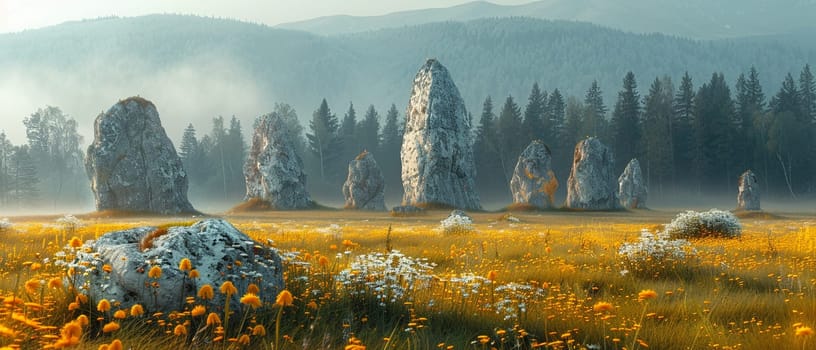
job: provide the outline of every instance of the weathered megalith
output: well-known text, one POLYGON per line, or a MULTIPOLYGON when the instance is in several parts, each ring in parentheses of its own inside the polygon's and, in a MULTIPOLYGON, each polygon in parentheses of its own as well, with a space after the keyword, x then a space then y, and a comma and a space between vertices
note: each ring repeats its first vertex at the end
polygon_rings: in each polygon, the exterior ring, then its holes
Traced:
POLYGON ((648 190, 646 186, 638 160, 634 157, 627 165, 625 169, 618 179, 618 195, 621 206, 627 209, 645 208, 648 194, 648 190))
POLYGON ((226 221, 218 219, 209 219, 187 226, 157 227, 142 227, 108 233, 78 249, 76 259, 71 263, 77 270, 78 285, 88 282, 88 295, 93 300, 107 299, 112 303, 121 302, 121 309, 139 303, 149 311, 165 311, 182 310, 187 297, 195 297, 199 288, 207 283, 215 289, 214 299, 208 302, 212 305, 225 305, 225 296, 217 290, 228 279, 237 287, 238 293, 230 297, 237 308, 239 299, 246 291, 249 283, 255 283, 260 289, 259 297, 271 301, 284 286, 282 263, 277 251, 253 240, 226 221), (191 260, 190 268, 195 269, 199 276, 195 279, 190 278, 190 270, 180 264, 184 258, 191 260), (105 265, 109 266, 109 273, 103 269, 105 265))
POLYGON ((554 194, 558 187, 558 182, 551 168, 552 159, 550 150, 544 143, 539 140, 534 140, 526 148, 519 157, 510 182, 510 187, 513 198, 514 204, 530 205, 542 209, 554 207, 554 194))
POLYGON ((737 200, 737 209, 740 210, 757 211, 761 210, 760 201, 760 194, 756 176, 751 170, 746 170, 739 178, 739 190, 737 200))
POLYGON ((401 150, 402 178, 404 191, 403 204, 417 206, 441 206, 468 209, 481 209, 479 197, 475 190, 475 177, 476 173, 472 148, 471 125, 467 115, 464 102, 447 69, 434 59, 430 59, 421 67, 414 80, 411 96, 406 113, 405 133, 401 150))
POLYGON ((188 182, 187 175, 172 143, 161 124, 157 110, 153 103, 140 97, 131 97, 120 101, 96 118, 94 128, 94 141, 88 148, 85 164, 95 198, 97 210, 106 210, 168 214, 191 213, 197 212, 187 199, 188 182))
POLYGON ((619 208, 614 172, 614 158, 610 150, 595 137, 590 137, 578 142, 575 148, 573 164, 568 181, 568 191, 565 206, 574 209, 597 210, 610 210, 619 208))
POLYGON ((373 156, 368 151, 364 151, 349 163, 347 178, 342 188, 342 190, 345 200, 345 209, 376 210, 381 211, 386 210, 384 199, 384 179, 381 170, 373 156))
POLYGON ((306 189, 306 176, 302 169, 302 160, 296 152, 292 139, 291 133, 284 119, 278 115, 274 113, 259 117, 256 121, 252 142, 244 169, 246 184, 245 209, 262 209, 281 210, 304 209, 313 207, 314 203, 306 189))

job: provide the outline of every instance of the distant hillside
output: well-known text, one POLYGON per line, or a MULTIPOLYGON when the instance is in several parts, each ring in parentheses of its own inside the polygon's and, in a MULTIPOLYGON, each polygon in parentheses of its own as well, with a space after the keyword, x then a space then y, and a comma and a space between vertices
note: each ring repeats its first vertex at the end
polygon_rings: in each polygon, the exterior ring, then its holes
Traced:
POLYGON ((560 88, 564 94, 581 96, 594 79, 598 79, 611 107, 623 75, 630 69, 636 74, 642 92, 657 75, 679 76, 688 69, 699 87, 715 71, 723 71, 730 82, 754 64, 758 69, 767 92, 776 89, 786 72, 798 72, 805 63, 816 63, 814 52, 767 40, 753 40, 700 42, 656 34, 638 35, 582 23, 513 18, 437 23, 329 37, 226 20, 187 16, 155 15, 142 17, 75 22, 39 30, 0 35, 0 128, 21 135, 21 120, 41 105, 56 105, 79 120, 84 135, 89 138, 93 118, 121 98, 138 94, 155 102, 171 137, 178 139, 187 123, 192 122, 203 132, 209 130, 211 118, 220 115, 241 117, 247 130, 253 118, 272 109, 275 102, 289 102, 305 121, 325 96, 334 112, 341 116, 352 100, 360 111, 372 103, 383 113, 392 102, 402 111, 406 105, 413 76, 427 57, 436 57, 449 68, 471 112, 478 115, 483 99, 491 94, 496 102, 511 93, 523 104, 532 83, 538 81, 545 90, 560 88))
POLYGON ((812 16, 816 11, 816 1, 810 0, 683 0, 543 0, 515 6, 504 6, 482 1, 477 1, 449 8, 427 9, 400 12, 379 16, 330 16, 279 25, 280 28, 301 30, 323 35, 335 35, 445 21, 465 21, 474 19, 522 16, 544 19, 588 22, 635 33, 660 33, 698 39, 716 39, 763 35, 779 35, 808 28, 811 32, 816 29, 812 16))

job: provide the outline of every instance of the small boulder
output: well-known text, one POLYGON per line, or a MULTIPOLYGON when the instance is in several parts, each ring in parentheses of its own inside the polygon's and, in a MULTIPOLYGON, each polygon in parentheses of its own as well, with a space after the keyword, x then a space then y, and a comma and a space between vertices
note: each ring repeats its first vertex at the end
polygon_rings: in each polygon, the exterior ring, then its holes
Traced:
POLYGON ((475 209, 481 209, 479 197, 475 190, 475 170, 471 124, 462 97, 447 69, 435 59, 429 59, 420 69, 414 79, 411 95, 406 113, 405 131, 401 148, 402 180, 404 190, 403 205, 475 209))
POLYGON ((108 299, 111 303, 121 302, 121 307, 126 308, 137 303, 149 310, 166 312, 183 309, 186 296, 195 296, 201 286, 208 284, 217 290, 212 305, 225 305, 225 296, 217 291, 223 282, 231 280, 238 289, 238 294, 231 296, 231 302, 237 306, 239 298, 244 294, 249 283, 254 283, 260 287, 260 298, 271 301, 284 286, 282 263, 277 251, 254 241, 226 221, 217 219, 209 219, 187 226, 157 227, 143 227, 107 233, 94 241, 89 241, 79 250, 74 263, 89 274, 77 273, 89 282, 88 293, 92 300, 108 299), (189 271, 180 270, 180 261, 185 258, 189 259, 192 268, 198 271, 199 277, 195 279, 188 278, 189 271), (150 277, 150 270, 158 266, 162 271, 158 278, 150 277), (103 265, 110 265, 110 272, 103 271, 103 265), (84 252, 86 248, 91 252, 84 252))
POLYGON ((554 194, 558 187, 558 182, 551 168, 552 157, 549 148, 542 142, 538 140, 533 140, 521 154, 518 159, 513 175, 510 182, 510 187, 513 198, 514 204, 529 205, 543 209, 554 208, 554 194))
POLYGON ((573 164, 568 181, 568 191, 565 206, 572 209, 597 210, 608 210, 619 209, 620 205, 617 198, 617 192, 614 174, 614 159, 610 149, 593 136, 578 142, 575 148, 573 164))
POLYGON ((760 193, 756 175, 750 170, 746 170, 739 178, 739 190, 737 200, 737 210, 756 211, 761 210, 760 201, 760 193))
POLYGON ((384 199, 384 179, 381 170, 373 156, 369 152, 364 151, 349 163, 347 178, 342 188, 342 190, 345 200, 345 209, 375 210, 380 211, 386 210, 384 199))
POLYGON ((243 209, 274 210, 282 210, 303 209, 315 207, 306 188, 306 176, 302 169, 302 160, 296 152, 292 140, 291 132, 285 120, 280 116, 274 113, 260 117, 256 120, 251 146, 244 168, 244 173, 246 185, 246 205, 243 209))
POLYGON ((646 186, 638 160, 634 157, 627 165, 623 172, 618 179, 618 194, 621 206, 627 209, 645 208, 648 194, 648 190, 646 186))
POLYGON ((87 152, 85 166, 91 182, 91 188, 95 197, 97 211, 107 210, 164 214, 197 213, 187 198, 188 180, 180 158, 161 124, 157 110, 153 103, 140 97, 131 97, 117 103, 96 118, 94 126, 94 139, 87 152))

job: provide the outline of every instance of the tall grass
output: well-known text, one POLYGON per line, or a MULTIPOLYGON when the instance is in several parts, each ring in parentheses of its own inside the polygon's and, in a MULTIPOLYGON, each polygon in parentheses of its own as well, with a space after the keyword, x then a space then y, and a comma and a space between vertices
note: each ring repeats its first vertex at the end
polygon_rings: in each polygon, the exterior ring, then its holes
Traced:
MULTIPOLYGON (((431 348, 478 349, 580 349, 584 348, 717 349, 797 349, 816 342, 796 327, 816 327, 816 229, 803 219, 745 222, 739 239, 691 239, 695 257, 673 267, 668 274, 625 274, 628 267, 617 253, 622 243, 637 241, 642 228, 652 229, 667 219, 613 214, 597 218, 582 214, 516 214, 520 222, 499 221, 491 214, 475 214, 472 232, 453 235, 440 234, 438 226, 447 213, 433 211, 421 219, 367 218, 332 211, 333 218, 287 220, 283 218, 234 218, 234 225, 258 241, 273 245, 285 255, 287 289, 296 297, 291 306, 274 305, 275 297, 260 295, 263 304, 257 309, 244 305, 233 313, 229 325, 206 325, 205 317, 190 314, 195 305, 202 305, 226 321, 223 308, 189 294, 189 302, 176 313, 127 316, 117 331, 105 333, 101 329, 118 307, 103 315, 95 310, 96 300, 83 300, 76 289, 48 284, 53 278, 68 280, 66 269, 53 263, 74 235, 83 241, 110 231, 149 224, 146 222, 89 221, 69 232, 53 222, 14 223, 0 242, 0 291, 6 300, 0 308, 0 345, 34 349, 52 345, 63 336, 59 329, 84 314, 89 318, 76 347, 90 350, 119 338, 127 348, 200 348, 317 349, 364 345, 371 349, 427 349, 431 348), (389 249, 412 259, 422 258, 435 265, 420 282, 393 277, 391 287, 402 287, 404 294, 389 294, 368 281, 379 281, 378 270, 369 270, 370 276, 345 285, 340 277, 361 272, 359 267, 350 269, 360 256, 377 253, 387 254, 389 249), (638 300, 639 291, 654 290, 658 296, 647 303, 638 300), (26 288, 26 281, 46 281, 44 288, 26 288), (600 311, 592 307, 601 302, 613 305, 600 311), (180 324, 189 334, 173 334, 180 324), (255 328, 258 324, 271 331, 260 334, 255 328), (275 344, 277 326, 282 340, 275 344), (79 303, 79 308, 68 310, 71 303, 79 303)), ((390 258, 394 267, 401 258, 390 258)), ((239 297, 248 291, 238 290, 239 297)))

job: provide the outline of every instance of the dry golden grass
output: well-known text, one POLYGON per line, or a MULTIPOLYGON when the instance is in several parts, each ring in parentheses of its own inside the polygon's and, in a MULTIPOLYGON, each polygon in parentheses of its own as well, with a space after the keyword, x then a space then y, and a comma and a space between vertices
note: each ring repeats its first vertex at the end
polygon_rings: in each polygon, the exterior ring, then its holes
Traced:
POLYGON ((275 247, 289 256, 285 278, 294 299, 292 306, 266 305, 233 313, 232 320, 245 318, 247 327, 229 327, 223 335, 190 312, 201 300, 175 315, 147 315, 116 320, 121 329, 102 334, 102 326, 113 321, 113 312, 99 313, 95 308, 98 301, 84 301, 64 285, 52 289, 50 279, 68 279, 65 269, 53 264, 53 256, 75 236, 84 241, 114 230, 147 225, 163 226, 179 219, 136 217, 86 220, 74 233, 54 225, 54 218, 12 218, 15 227, 0 240, 0 291, 7 300, 0 308, 0 345, 34 349, 52 345, 65 338, 62 327, 86 314, 90 321, 77 339, 77 349, 93 349, 118 339, 133 349, 190 348, 264 348, 268 349, 341 348, 356 342, 372 348, 419 349, 441 348, 468 349, 496 348, 583 349, 597 346, 601 349, 645 348, 656 349, 805 349, 816 343, 810 327, 816 326, 816 230, 812 217, 790 214, 770 220, 743 218, 743 236, 738 239, 704 239, 691 241, 698 254, 667 270, 658 265, 659 276, 622 274, 623 264, 617 253, 620 244, 636 240, 641 228, 657 228, 673 219, 674 213, 655 211, 582 213, 578 212, 514 212, 520 223, 500 221, 496 213, 473 213, 475 232, 462 235, 443 235, 438 232, 439 221, 447 216, 446 211, 431 211, 420 217, 394 218, 387 213, 324 211, 239 213, 227 218, 237 227, 258 241, 273 240, 275 247), (337 280, 357 256, 395 249, 407 257, 424 258, 436 264, 427 283, 410 287, 404 298, 382 304, 363 284, 344 286, 337 280), (639 298, 644 290, 655 291, 656 298, 639 298), (77 301, 79 309, 68 310, 77 301), (260 324, 265 332, 254 332, 260 324), (276 348, 275 339, 284 340, 276 348), (471 282, 460 282, 467 275, 471 282))

